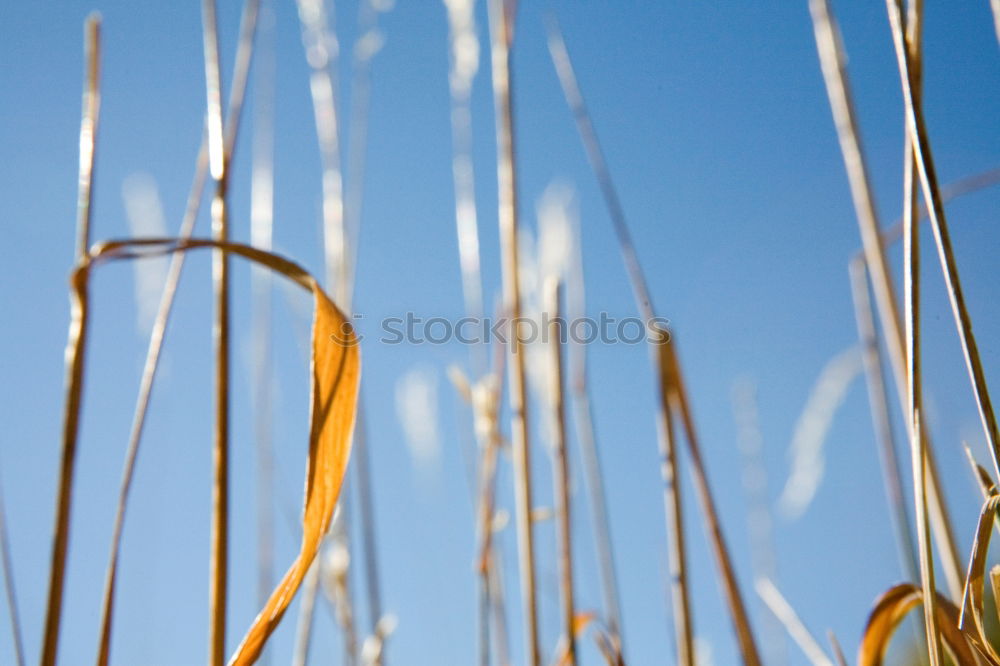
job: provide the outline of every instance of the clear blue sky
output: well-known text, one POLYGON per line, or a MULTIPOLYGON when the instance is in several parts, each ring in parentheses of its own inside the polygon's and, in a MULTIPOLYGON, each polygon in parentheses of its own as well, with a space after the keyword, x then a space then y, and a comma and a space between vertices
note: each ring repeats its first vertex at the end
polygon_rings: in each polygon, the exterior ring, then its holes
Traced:
MULTIPOLYGON (((820 74, 806 1, 759 3, 522 2, 514 58, 521 206, 525 226, 534 227, 534 203, 554 177, 572 183, 578 190, 590 314, 633 315, 632 300, 607 218, 546 53, 541 13, 550 6, 559 16, 658 304, 678 339, 709 471, 745 592, 760 626, 764 611, 752 593, 745 507, 729 392, 737 377, 756 381, 771 496, 776 496, 789 470, 786 450, 808 393, 826 361, 856 341, 846 266, 860 239, 820 74)), ((68 273, 73 252, 83 19, 94 8, 104 16, 103 97, 95 196, 94 239, 129 234, 120 190, 127 175, 143 171, 156 179, 171 233, 179 224, 199 142, 204 104, 200 3, 9 2, 0 13, 0 211, 2 219, 0 463, 29 659, 37 656, 45 601, 61 416, 68 273)), ((462 306, 453 216, 446 13, 441 2, 402 2, 382 19, 387 43, 374 62, 365 200, 358 265, 356 309, 365 314, 364 392, 372 450, 384 603, 401 620, 388 654, 394 664, 471 664, 476 646, 472 514, 459 442, 468 419, 443 370, 468 358, 462 346, 380 346, 373 321, 407 312, 457 318, 462 306), (430 470, 414 467, 394 405, 396 378, 414 367, 427 367, 438 376, 440 459, 430 470)), ((113 656, 117 663, 198 664, 206 654, 211 407, 209 262, 207 255, 190 258, 154 398, 126 532, 113 656)), ((779 586, 818 635, 830 627, 853 654, 872 600, 899 577, 863 383, 854 381, 828 435, 826 478, 805 518, 775 523, 779 586)), ((642 346, 592 346, 594 396, 621 581, 628 657, 637 665, 672 660, 664 533, 654 425, 653 379, 642 346)), ((62 642, 63 663, 85 663, 95 652, 103 574, 121 463, 146 342, 136 331, 132 267, 116 264, 97 276, 62 642)), ((927 4, 925 74, 927 117, 940 174, 945 182, 1000 165, 1000 56, 986 0, 927 4)), ((276 248, 315 271, 321 270, 319 161, 297 15, 292 2, 276 5, 276 248)), ((932 248, 926 235, 925 332, 928 410, 963 552, 969 548, 979 500, 959 447, 965 439, 983 461, 986 454, 932 248)), ((837 1, 880 213, 892 221, 900 208, 902 107, 884 4, 837 1)), ((236 263, 230 650, 255 614, 254 461, 248 382, 249 270, 236 263)), ((296 292, 275 290, 277 502, 294 513, 299 505, 306 433, 308 301, 296 292)), ((975 193, 949 208, 958 258, 988 377, 1000 376, 996 210, 1000 192, 975 193)), ((487 56, 473 90, 474 150, 487 303, 499 287, 492 101, 487 56)), ((696 635, 710 643, 716 664, 735 663, 735 648, 685 471, 696 635)), ((539 526, 542 636, 550 655, 559 629, 551 529, 539 526)), ((581 608, 600 603, 582 491, 578 492, 577 588, 581 608)), ((234 238, 249 240, 249 131, 237 149, 232 193, 234 238)), ((521 653, 512 532, 504 532, 513 649, 521 653)), ((227 83, 239 18, 238 2, 219 8, 227 83)), ((315 655, 339 654, 339 636, 328 611, 318 613, 315 655)), ((273 639, 275 664, 290 655, 297 604, 273 639)), ((278 568, 292 561, 296 537, 278 512, 278 568)), ((343 52, 354 42, 356 5, 336 6, 343 52)), ((535 454, 538 502, 549 504, 549 464, 541 447, 535 454)), ((10 634, 0 628, 0 662, 12 660, 10 634)), ((477 20, 485 51, 486 9, 478 2, 477 20)), ((500 500, 510 507, 509 473, 500 500)), ((898 273, 900 248, 889 252, 898 273)))

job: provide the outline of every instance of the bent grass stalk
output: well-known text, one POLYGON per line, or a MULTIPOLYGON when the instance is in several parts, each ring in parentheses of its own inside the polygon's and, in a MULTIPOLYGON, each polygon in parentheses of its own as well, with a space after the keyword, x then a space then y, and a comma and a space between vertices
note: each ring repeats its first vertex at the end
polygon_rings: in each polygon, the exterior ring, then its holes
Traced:
MULTIPOLYGON (((839 37, 839 32, 826 0, 810 0, 810 7, 818 53, 854 203, 865 257, 870 273, 875 300, 893 371, 900 406, 911 439, 913 434, 910 423, 906 375, 905 344, 903 328, 887 263, 853 106, 846 69, 846 61, 839 37)), ((929 513, 935 540, 938 546, 949 591, 953 598, 960 596, 962 584, 962 568, 941 486, 932 446, 925 428, 921 428, 926 450, 928 470, 929 513)))
POLYGON ((524 351, 520 332, 521 314, 518 237, 517 188, 514 160, 514 133, 510 66, 514 7, 505 0, 489 0, 492 76, 496 120, 498 201, 503 287, 506 313, 513 323, 509 346, 510 362, 509 389, 515 493, 515 511, 526 647, 526 662, 531 666, 540 664, 532 518, 532 500, 524 351))
POLYGON ((966 305, 952 245, 919 95, 919 84, 912 59, 906 47, 902 24, 903 18, 902 7, 898 0, 886 0, 897 57, 907 117, 907 131, 910 135, 924 200, 930 202, 928 213, 956 327, 959 337, 976 404, 994 465, 994 471, 1000 479, 1000 435, 968 310, 966 305))
MULTIPOLYGON (((602 191, 617 238, 620 250, 639 310, 650 324, 650 337, 657 335, 659 340, 651 341, 651 355, 659 381, 660 415, 659 419, 660 451, 669 453, 673 444, 667 438, 670 407, 678 408, 686 432, 695 483, 722 583, 724 595, 731 615, 744 663, 750 666, 760 666, 759 655, 722 531, 702 460, 693 421, 675 355, 674 344, 663 339, 667 333, 651 325, 656 319, 648 289, 628 228, 622 206, 602 153, 598 139, 577 82, 572 63, 555 19, 549 21, 549 50, 563 89, 563 93, 576 121, 578 131, 602 191)), ((684 627, 676 626, 679 653, 693 655, 692 645, 681 648, 684 627)), ((666 476, 663 481, 669 487, 674 485, 674 479, 666 476)), ((683 535, 672 535, 672 541, 679 544, 683 535)))
MULTIPOLYGON (((66 354, 66 399, 63 420, 62 445, 57 502, 47 605, 41 660, 42 666, 54 666, 57 656, 70 525, 70 513, 78 437, 79 411, 81 400, 87 325, 86 291, 74 291, 71 300, 71 312, 66 354)), ((86 73, 79 145, 80 150, 78 184, 76 261, 86 263, 90 234, 92 202, 92 184, 94 171, 96 140, 99 118, 100 30, 101 20, 99 15, 91 14, 85 23, 85 49, 86 73)))

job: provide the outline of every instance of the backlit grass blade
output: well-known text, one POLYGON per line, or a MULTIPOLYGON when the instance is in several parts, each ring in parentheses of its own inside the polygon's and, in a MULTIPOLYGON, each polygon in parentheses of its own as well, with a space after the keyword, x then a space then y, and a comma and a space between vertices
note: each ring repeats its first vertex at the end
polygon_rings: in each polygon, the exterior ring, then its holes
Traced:
POLYGON ((238 255, 274 270, 313 294, 314 314, 312 337, 309 441, 301 544, 298 555, 249 629, 229 662, 230 666, 245 666, 255 662, 269 636, 277 626, 316 555, 323 537, 329 526, 340 491, 349 457, 356 409, 360 369, 359 343, 350 322, 325 294, 315 279, 296 264, 279 256, 237 243, 197 239, 139 239, 107 242, 97 246, 78 265, 71 277, 73 307, 70 346, 67 356, 71 380, 68 390, 67 421, 71 430, 66 437, 75 440, 82 392, 82 371, 84 359, 83 326, 87 313, 88 280, 94 265, 110 260, 139 258, 169 252, 209 249, 238 255))

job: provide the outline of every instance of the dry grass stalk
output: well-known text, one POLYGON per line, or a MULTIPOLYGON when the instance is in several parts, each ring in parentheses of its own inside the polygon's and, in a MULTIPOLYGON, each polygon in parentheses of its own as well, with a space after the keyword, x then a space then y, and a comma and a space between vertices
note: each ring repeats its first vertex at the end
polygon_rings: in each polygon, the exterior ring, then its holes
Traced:
MULTIPOLYGON (((904 266, 904 322, 905 330, 908 410, 907 415, 910 425, 914 492, 921 582, 925 601, 923 605, 926 641, 931 666, 938 666, 942 658, 941 638, 937 624, 934 558, 927 507, 927 464, 926 443, 921 437, 922 388, 920 334, 920 281, 919 258, 919 227, 914 217, 916 192, 913 186, 914 172, 912 145, 907 139, 904 156, 904 212, 903 216, 904 266)), ((919 58, 921 26, 922 0, 910 0, 911 11, 906 24, 908 48, 911 56, 919 58)))
POLYGON ((496 121, 498 189, 498 206, 505 313, 513 323, 509 343, 510 363, 509 390, 515 494, 515 513, 526 647, 526 662, 531 666, 540 664, 532 519, 532 500, 524 351, 520 329, 521 317, 521 302, 519 268, 517 196, 516 173, 514 159, 514 134, 510 67, 514 8, 509 0, 489 0, 492 75, 496 121))
MULTIPOLYGON (((900 407, 905 417, 909 412, 908 408, 904 333, 881 238, 879 225, 861 144, 846 72, 846 63, 837 28, 826 0, 811 0, 810 5, 818 52, 858 220, 865 257, 871 277, 875 300, 893 371, 900 407)), ((930 518, 950 593, 957 599, 962 586, 962 569, 929 438, 925 431, 929 484, 930 518)), ((911 437, 910 418, 906 422, 911 437)))
MULTIPOLYGON (((54 666, 57 656, 70 525, 70 509, 78 436, 78 424, 84 366, 84 354, 87 332, 87 292, 74 290, 71 300, 71 316, 66 353, 66 400, 63 421, 63 432, 58 491, 46 616, 41 659, 42 666, 54 666)), ((99 109, 100 15, 91 14, 85 24, 85 45, 86 75, 81 123, 77 215, 77 237, 76 260, 86 263, 90 235, 92 191, 99 109)))
POLYGON ((557 278, 551 276, 545 287, 544 299, 547 305, 545 309, 549 315, 548 342, 551 358, 549 397, 552 439, 554 504, 557 524, 558 562, 560 586, 560 600, 563 617, 563 633, 566 645, 565 662, 571 666, 575 666, 577 660, 575 630, 576 615, 574 605, 572 565, 571 510, 564 396, 564 377, 560 323, 560 302, 561 287, 557 278))
MULTIPOLYGON (((623 648, 621 612, 603 475, 594 423, 593 407, 590 399, 587 357, 587 345, 572 341, 568 350, 568 377, 571 405, 584 473, 585 488, 587 493, 602 596, 603 614, 607 635, 615 653, 620 654, 623 648)), ((585 285, 581 237, 578 213, 568 200, 563 202, 561 211, 571 239, 572 249, 569 253, 566 274, 567 321, 575 321, 586 317, 585 285)), ((543 209, 539 209, 539 216, 544 225, 543 209)))
MULTIPOLYGON (((700 453, 697 437, 675 355, 673 342, 667 343, 667 332, 654 327, 655 315, 648 289, 628 228, 622 206, 602 153, 598 139, 578 85, 572 63, 556 23, 553 19, 549 24, 549 50, 563 89, 564 95, 576 121, 578 130, 606 202, 639 311, 648 323, 652 357, 659 380, 660 415, 658 420, 660 451, 669 453, 673 446, 668 436, 671 407, 679 410, 686 432, 695 483, 716 560, 722 579, 723 590, 731 615, 744 663, 750 666, 759 666, 760 659, 720 524, 700 453)), ((680 646, 683 634, 678 634, 678 651, 694 656, 690 641, 686 649, 680 646)), ((674 485, 674 477, 665 475, 664 482, 668 487, 674 485)), ((674 544, 682 539, 673 534, 674 544)), ((667 464, 662 469, 668 471, 667 464)))
MULTIPOLYGON (((675 640, 679 664, 693 666, 695 657, 691 614, 687 580, 686 551, 683 524, 682 501, 677 470, 677 460, 671 409, 669 402, 669 378, 665 370, 667 364, 664 355, 668 338, 666 331, 649 330, 650 337, 658 336, 650 347, 653 364, 658 374, 658 407, 657 418, 658 450, 661 461, 661 475, 664 483, 663 494, 668 547, 675 640)), ((607 203, 638 306, 649 327, 656 316, 625 219, 622 208, 576 79, 569 54, 556 21, 553 17, 549 22, 549 50, 567 100, 607 203)))
POLYGON ((902 5, 896 0, 887 0, 887 4, 900 74, 907 117, 907 131, 910 135, 924 199, 929 202, 929 217, 953 315, 961 343, 978 410, 994 465, 994 471, 1000 478, 1000 436, 974 334, 971 319, 967 309, 952 245, 919 95, 919 84, 916 68, 904 42, 902 5))
POLYGON ((827 635, 829 643, 830 641, 831 646, 837 666, 848 666, 845 655, 839 642, 832 630, 828 630, 827 635))
POLYGON ((980 649, 984 651, 993 664, 1000 663, 1000 656, 993 647, 986 632, 983 616, 985 572, 989 543, 1000 502, 1000 496, 996 495, 995 491, 985 500, 980 514, 969 562, 958 625, 959 629, 973 637, 980 649))
MULTIPOLYGON (((669 418, 670 407, 667 401, 681 414, 691 455, 692 473, 722 581, 725 596, 733 622, 744 663, 750 666, 757 666, 760 661, 749 620, 722 531, 698 445, 698 441, 675 355, 673 343, 665 344, 666 332, 650 326, 650 336, 659 333, 662 337, 653 343, 652 351, 660 382, 661 424, 665 424, 669 418), (669 372, 664 371, 665 362, 669 367, 669 372)), ((573 113, 591 165, 600 183, 639 310, 650 324, 655 320, 655 314, 646 284, 618 196, 576 79, 572 63, 556 24, 552 20, 549 35, 549 50, 567 101, 573 113)), ((660 425, 660 451, 670 451, 670 442, 666 439, 667 429, 660 425)), ((673 478, 664 478, 665 483, 672 484, 673 478)), ((694 654, 690 644, 686 652, 694 654)))
POLYGON ((685 383, 681 372, 676 350, 676 343, 672 340, 664 346, 669 366, 671 404, 680 416, 685 433, 691 464, 691 469, 696 491, 702 508, 703 518, 721 580, 722 591, 728 606, 745 666, 760 666, 761 662, 746 609, 723 532, 703 461, 685 383))
POLYGON ((877 446, 880 454, 883 484, 896 537, 896 543, 903 575, 910 580, 917 580, 919 573, 913 535, 908 517, 901 478, 901 470, 895 444, 888 405, 887 389, 883 374, 880 348, 869 293, 867 272, 863 258, 856 257, 849 262, 849 269, 855 317, 863 357, 869 404, 877 446))
MULTIPOLYGON (((107 664, 109 656, 118 563, 127 504, 153 387, 168 323, 184 263, 185 253, 172 253, 166 282, 161 296, 148 347, 127 446, 117 506, 104 590, 98 663, 107 664)), ((225 147, 228 161, 234 152, 253 48, 259 0, 248 0, 244 5, 227 118, 225 124, 225 147)), ((195 172, 178 237, 185 240, 191 238, 199 210, 208 168, 207 136, 204 136, 197 158, 195 172)))
POLYGON ((680 483, 674 425, 674 411, 670 399, 673 394, 671 373, 667 347, 669 342, 667 331, 658 331, 660 338, 653 351, 659 369, 657 423, 661 475, 663 480, 663 499, 667 533, 669 538, 668 549, 668 563, 670 574, 674 628, 677 651, 677 663, 683 666, 694 666, 696 657, 693 639, 693 630, 688 587, 687 562, 680 483))
POLYGON ((755 586, 757 593, 774 615, 784 626, 789 634, 813 666, 833 666, 833 663, 816 640, 802 622, 799 616, 774 584, 769 578, 757 578, 755 586))
MULTIPOLYGON (((209 662, 214 666, 222 666, 225 659, 225 636, 227 609, 229 522, 229 400, 230 336, 230 281, 227 255, 220 249, 213 252, 212 267, 215 318, 213 328, 213 343, 215 359, 214 393, 215 421, 213 444, 213 461, 212 516, 209 595, 210 603, 209 662)), ((215 192, 211 203, 212 236, 215 241, 228 241, 229 228, 227 203, 228 173, 224 142, 221 74, 215 0, 203 0, 204 45, 206 78, 209 169, 215 184, 215 192)))

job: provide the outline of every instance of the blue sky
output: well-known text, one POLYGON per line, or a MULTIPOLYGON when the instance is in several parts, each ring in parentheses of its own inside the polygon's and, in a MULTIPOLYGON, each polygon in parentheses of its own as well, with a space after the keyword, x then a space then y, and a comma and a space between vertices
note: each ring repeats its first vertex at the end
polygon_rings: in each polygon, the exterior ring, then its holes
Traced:
MULTIPOLYGON (((817 60, 807 2, 763 3, 521 3, 513 58, 522 223, 535 228, 535 203, 553 179, 571 183, 578 193, 589 314, 633 315, 633 302, 603 205, 545 50, 543 11, 558 13, 658 306, 678 341, 713 486, 748 601, 760 626, 764 611, 752 593, 746 514, 730 393, 737 377, 756 382, 770 493, 775 498, 788 474, 787 446, 811 387, 828 359, 856 342, 846 263, 860 241, 817 60)), ((2 382, 0 466, 29 659, 37 656, 43 616, 60 430, 68 275, 73 253, 83 20, 92 8, 104 14, 103 93, 95 194, 94 239, 129 235, 121 193, 125 177, 142 171, 156 180, 170 232, 179 224, 200 138, 204 101, 199 3, 64 2, 6 4, 0 28, 0 210, 5 223, 0 289, 2 382)), ((476 653, 473 518, 460 445, 469 418, 445 377, 446 366, 468 362, 461 344, 380 346, 375 322, 388 315, 461 316, 462 300, 453 215, 446 14, 442 3, 400 3, 381 20, 387 42, 374 61, 368 153, 355 308, 364 315, 364 399, 371 444, 385 607, 401 620, 388 649, 393 664, 469 664, 476 653), (397 379, 417 367, 437 377, 440 458, 418 468, 406 446, 394 403, 397 379)), ((118 663, 198 663, 206 654, 211 407, 209 260, 192 256, 183 280, 150 416, 126 533, 113 657, 118 663)), ((775 524, 779 586, 818 635, 830 627, 853 654, 872 600, 899 577, 863 383, 855 380, 828 434, 826 479, 804 518, 775 524)), ((653 378, 641 346, 592 345, 590 351, 595 408, 622 590, 627 654, 633 664, 657 663, 673 653, 666 595, 666 553, 655 438, 653 378)), ((63 663, 86 661, 94 654, 104 567, 124 446, 146 343, 137 331, 132 267, 115 264, 97 275, 62 644, 63 663)), ((1000 57, 987 1, 927 4, 924 71, 927 120, 941 178, 945 183, 1000 164, 1000 57)), ((298 21, 293 2, 274 6, 277 68, 275 247, 321 274, 319 159, 298 21)), ((927 406, 963 554, 970 544, 979 500, 961 453, 962 440, 987 459, 929 233, 924 244, 927 406)), ((901 201, 902 103, 884 4, 837 2, 867 153, 883 221, 897 218, 901 201)), ((249 270, 238 262, 234 272, 233 525, 230 649, 254 616, 254 454, 248 371, 249 270)), ((306 438, 308 301, 300 293, 275 289, 277 506, 298 508, 306 438)), ((988 378, 999 373, 995 210, 1000 192, 988 189, 948 207, 959 264, 988 378)), ((472 95, 476 187, 487 303, 500 289, 492 103, 488 58, 483 57, 472 95)), ((735 662, 734 644, 685 471, 696 634, 710 644, 716 665, 735 662)), ((559 630, 551 524, 539 526, 542 637, 550 655, 559 630)), ((581 608, 600 604, 582 488, 577 488, 577 592, 581 608)), ((249 130, 238 146, 232 185, 233 237, 249 240, 249 130)), ((512 529, 503 534, 514 655, 521 651, 512 529)), ((238 2, 220 6, 224 80, 229 81, 239 15, 238 2)), ((339 654, 339 636, 328 611, 319 610, 314 654, 339 654)), ((540 446, 533 455, 538 503, 551 503, 548 459, 540 446)), ((356 38, 354 1, 335 7, 344 54, 356 38)), ((292 561, 296 536, 278 512, 278 569, 292 561)), ((276 664, 290 655, 296 604, 272 642, 276 664)), ((477 26, 487 54, 485 3, 477 3, 477 26)), ((11 639, 0 630, 0 660, 11 660, 11 639)), ((349 108, 349 69, 344 58, 342 110, 349 108)), ((511 507, 507 468, 500 501, 511 507)), ((572 461, 575 483, 583 484, 579 460, 572 461)), ((902 252, 889 251, 898 278, 902 252)))

